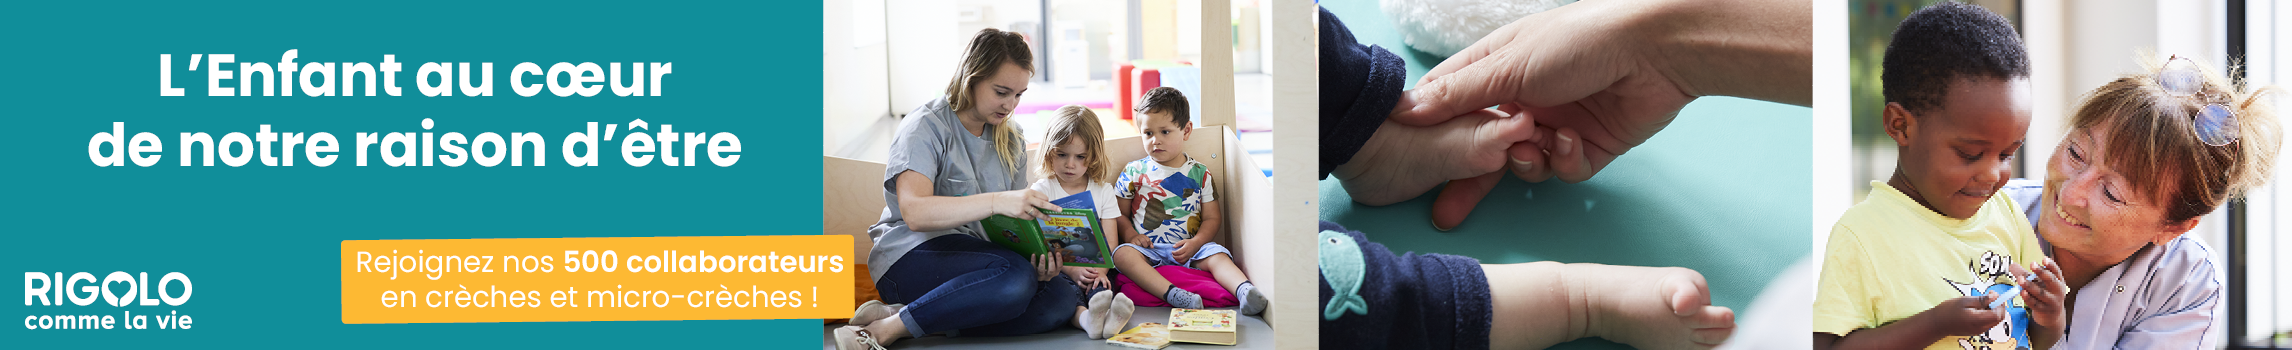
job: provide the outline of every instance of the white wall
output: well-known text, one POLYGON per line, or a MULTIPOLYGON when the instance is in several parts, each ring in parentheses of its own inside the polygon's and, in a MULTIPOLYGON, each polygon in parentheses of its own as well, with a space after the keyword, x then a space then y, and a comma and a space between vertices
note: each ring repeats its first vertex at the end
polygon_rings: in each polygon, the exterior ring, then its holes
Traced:
MULTIPOLYGON (((1073 21, 1083 23, 1085 39, 1090 41, 1089 55, 1087 64, 1090 70, 1088 79, 1104 80, 1111 79, 1113 72, 1114 55, 1123 52, 1124 42, 1114 36, 1122 30, 1127 9, 1124 2, 1116 1, 1086 0, 1060 0, 1052 1, 1050 14, 1053 21, 1073 21)), ((1058 60, 1069 59, 1062 57, 1058 60)))
POLYGON ((835 154, 846 145, 864 138, 866 128, 890 113, 887 67, 886 44, 883 0, 826 0, 824 4, 823 22, 827 28, 823 28, 823 150, 829 154, 835 154))
MULTIPOLYGON (((1316 5, 1309 0, 1269 0, 1264 12, 1282 14, 1287 17, 1268 21, 1266 48, 1269 57, 1266 66, 1285 66, 1272 80, 1271 104, 1280 132, 1275 132, 1275 161, 1274 195, 1280 208, 1272 215, 1279 222, 1275 228, 1281 242, 1302 242, 1314 240, 1319 230, 1304 224, 1317 220, 1318 194, 1316 174, 1302 171, 1318 167, 1317 147, 1299 147, 1318 144, 1318 86, 1316 5)), ((1277 274, 1286 277, 1274 282, 1279 287, 1269 297, 1279 300, 1314 300, 1318 281, 1318 247, 1310 244, 1282 244, 1275 248, 1282 261, 1277 264, 1277 274)), ((1273 304, 1267 312, 1273 324, 1279 325, 1275 330, 1278 344, 1285 348, 1311 349, 1320 347, 1318 340, 1320 310, 1315 303, 1282 302, 1273 304)))
POLYGON ((938 0, 886 0, 887 23, 889 109, 896 114, 903 115, 914 108, 942 95, 947 84, 955 72, 960 61, 963 47, 972 33, 959 30, 956 12, 957 2, 938 0))
MULTIPOLYGON (((2285 181, 2292 180, 2286 169, 2292 158, 2280 151, 2274 178, 2270 183, 2248 195, 2252 217, 2248 227, 2248 262, 2248 275, 2276 277, 2251 279, 2254 288, 2273 292, 2271 296, 2259 296, 2247 298, 2252 310, 2264 310, 2255 313, 2245 332, 2250 335, 2281 331, 2292 324, 2292 307, 2285 307, 2277 301, 2292 300, 2292 278, 2285 278, 2285 271, 2292 271, 2292 260, 2279 257, 2277 252, 2292 251, 2292 239, 2281 239, 2292 227, 2284 227, 2279 218, 2292 217, 2292 205, 2284 202, 2292 199, 2285 191, 2292 191, 2285 181)), ((2246 73, 2250 86, 2276 86, 2280 88, 2292 83, 2292 69, 2281 68, 2292 63, 2292 47, 2280 41, 2292 37, 2292 25, 2277 23, 2292 19, 2292 7, 2267 1, 2249 1, 2247 11, 2248 37, 2246 73)), ((2280 95, 2275 101, 2279 111, 2286 107, 2280 95)), ((2279 112, 2280 124, 2285 113, 2279 112)))

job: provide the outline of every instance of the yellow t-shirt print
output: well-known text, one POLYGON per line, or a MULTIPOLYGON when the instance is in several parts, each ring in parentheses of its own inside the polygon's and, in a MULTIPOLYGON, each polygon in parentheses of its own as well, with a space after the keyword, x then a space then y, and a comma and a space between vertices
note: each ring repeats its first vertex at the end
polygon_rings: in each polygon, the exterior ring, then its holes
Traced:
MULTIPOLYGON (((2030 224, 2013 202, 2001 193, 1993 195, 1973 216, 1963 220, 1945 217, 1921 205, 1885 183, 1874 181, 1868 199, 1850 208, 1834 226, 1826 247, 1813 313, 1814 331, 1844 336, 1857 330, 1875 328, 1913 316, 1951 298, 2002 293, 2017 284, 2006 271, 2009 264, 2026 266, 2043 257, 2030 224)), ((1930 349, 2023 349, 2029 320, 2019 300, 2014 300, 2010 318, 1980 335, 1947 337, 1926 347, 1930 349)))

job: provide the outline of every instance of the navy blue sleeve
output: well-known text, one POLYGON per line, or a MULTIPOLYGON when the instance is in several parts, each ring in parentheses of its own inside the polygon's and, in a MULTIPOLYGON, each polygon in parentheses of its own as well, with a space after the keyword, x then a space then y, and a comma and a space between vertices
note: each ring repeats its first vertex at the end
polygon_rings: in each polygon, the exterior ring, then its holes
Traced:
POLYGON ((1348 162, 1372 136, 1399 101, 1407 74, 1404 60, 1382 47, 1360 44, 1345 25, 1326 9, 1320 9, 1319 44, 1320 93, 1319 94, 1320 148, 1319 170, 1320 178, 1327 178, 1334 168, 1348 162))
MULTIPOLYGON (((1367 303, 1366 314, 1344 314, 1334 319, 1323 316, 1320 325, 1320 345, 1325 348, 1342 349, 1488 349, 1492 317, 1488 282, 1477 259, 1453 255, 1408 253, 1397 256, 1382 245, 1369 241, 1364 233, 1349 230, 1332 222, 1321 221, 1320 230, 1340 232, 1351 237, 1358 246, 1365 267, 1358 293, 1367 303)), ((1316 313, 1329 305, 1335 292, 1327 279, 1321 279, 1316 313)))

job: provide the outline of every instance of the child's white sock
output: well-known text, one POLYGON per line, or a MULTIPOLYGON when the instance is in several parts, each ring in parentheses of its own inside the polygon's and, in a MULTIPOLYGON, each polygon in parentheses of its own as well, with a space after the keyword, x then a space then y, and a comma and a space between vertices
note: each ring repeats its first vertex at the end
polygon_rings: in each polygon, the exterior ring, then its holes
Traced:
POLYGON ((1119 334, 1128 324, 1136 308, 1134 302, 1126 296, 1110 292, 1101 292, 1101 294, 1112 294, 1110 308, 1107 313, 1102 332, 1103 336, 1110 337, 1119 334))
POLYGON ((1083 329, 1091 339, 1102 339, 1111 334, 1103 331, 1104 325, 1109 314, 1108 310, 1112 302, 1110 295, 1112 291, 1100 291, 1089 299, 1082 317, 1075 320, 1077 327, 1083 329))
POLYGON ((1255 288, 1253 282, 1245 281, 1238 285, 1235 290, 1236 295, 1240 296, 1240 301, 1239 310, 1241 314, 1248 315, 1259 315, 1268 305, 1268 300, 1260 293, 1255 288))
POLYGON ((1203 301, 1201 297, 1195 293, 1172 286, 1166 292, 1163 297, 1164 300, 1174 307, 1183 308, 1193 308, 1197 309, 1203 307, 1203 301))

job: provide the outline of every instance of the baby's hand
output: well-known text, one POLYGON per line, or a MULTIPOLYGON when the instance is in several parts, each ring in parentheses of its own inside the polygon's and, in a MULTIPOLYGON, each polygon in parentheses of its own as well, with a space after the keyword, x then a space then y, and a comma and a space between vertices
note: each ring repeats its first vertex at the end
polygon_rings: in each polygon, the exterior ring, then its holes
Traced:
POLYGON ((2033 321, 2049 330, 2063 330, 2065 325, 2066 311, 2066 297, 2067 285, 2057 264, 2050 257, 2036 263, 2034 270, 2026 269, 2018 265, 2012 265, 2010 270, 2024 288, 2021 295, 2033 321))
MULTIPOLYGON (((1505 170, 1513 157, 1508 153, 1514 146, 1539 135, 1533 116, 1475 108, 1463 113, 1441 116, 1445 122, 1419 126, 1388 120, 1382 123, 1349 162, 1334 168, 1330 176, 1337 178, 1354 201, 1371 206, 1381 206, 1413 199, 1450 180, 1473 178, 1505 170)), ((1521 146, 1521 153, 1535 151, 1533 147, 1521 146)))
POLYGON ((1969 336, 1983 333, 2005 320, 2007 316, 2005 309, 1992 309, 1987 306, 1997 295, 1962 297, 1949 299, 1912 317, 1913 324, 1944 336, 1969 336))
POLYGON ((1142 248, 1151 248, 1153 245, 1152 239, 1142 234, 1138 234, 1136 235, 1132 235, 1126 243, 1136 245, 1142 248))

